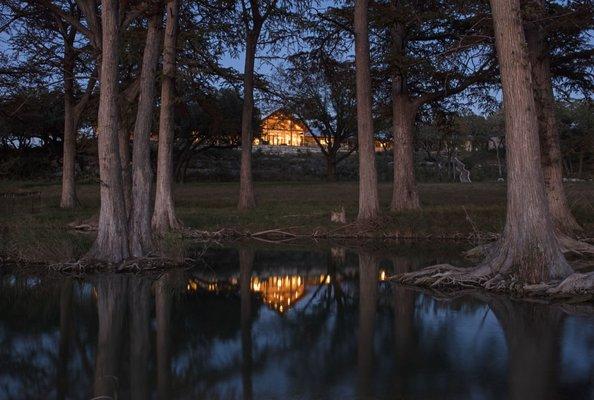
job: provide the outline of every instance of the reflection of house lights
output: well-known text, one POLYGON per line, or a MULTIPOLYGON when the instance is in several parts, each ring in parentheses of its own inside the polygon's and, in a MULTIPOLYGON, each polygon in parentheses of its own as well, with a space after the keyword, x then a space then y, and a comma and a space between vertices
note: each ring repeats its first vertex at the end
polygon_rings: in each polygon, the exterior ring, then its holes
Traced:
POLYGON ((216 281, 214 282, 202 282, 195 279, 189 279, 187 285, 186 284, 187 291, 191 292, 195 292, 200 288, 204 289, 211 292, 216 291, 218 291, 220 287, 218 283, 216 281))
POLYGON ((257 277, 253 277, 250 283, 252 291, 260 293, 265 304, 278 312, 283 313, 293 306, 305 293, 305 281, 299 276, 272 276, 262 280, 257 277))

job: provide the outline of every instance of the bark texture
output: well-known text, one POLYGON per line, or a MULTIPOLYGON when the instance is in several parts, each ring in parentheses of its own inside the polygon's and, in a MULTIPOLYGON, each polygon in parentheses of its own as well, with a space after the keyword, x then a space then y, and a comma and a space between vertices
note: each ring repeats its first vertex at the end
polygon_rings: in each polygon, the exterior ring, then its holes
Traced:
POLYGON ((77 102, 75 98, 74 88, 75 84, 75 70, 76 56, 74 48, 74 42, 77 30, 73 29, 64 37, 64 45, 65 49, 63 62, 64 92, 64 125, 63 148, 62 177, 61 200, 60 204, 61 208, 72 208, 76 207, 80 204, 76 194, 75 174, 76 160, 76 138, 81 114, 87 105, 96 84, 96 69, 89 79, 86 90, 82 96, 77 102))
POLYGON ((508 177, 507 182, 507 205, 506 224, 500 245, 489 258, 486 263, 493 272, 499 274, 511 274, 527 283, 538 283, 566 277, 572 272, 563 255, 556 237, 546 198, 543 175, 541 165, 537 115, 532 88, 532 80, 528 55, 522 24, 519 0, 491 0, 498 58, 500 67, 503 93, 506 132, 508 177))
POLYGON ((247 210, 255 208, 256 204, 253 185, 252 166, 252 144, 253 136, 252 125, 254 102, 253 98, 254 86, 254 70, 256 51, 259 32, 259 26, 248 33, 246 44, 246 51, 244 71, 244 96, 242 112, 242 141, 241 156, 240 179, 240 188, 238 210, 247 210))
POLYGON ((169 231, 178 229, 182 226, 175 214, 172 190, 173 170, 173 162, 174 114, 176 62, 176 43, 178 19, 178 0, 168 0, 166 7, 167 18, 165 30, 163 53, 163 71, 161 95, 161 105, 159 127, 159 136, 155 203, 152 221, 152 226, 156 234, 163 234, 169 231))
POLYGON ((143 58, 140 82, 140 89, 136 120, 134 128, 134 141, 132 161, 132 208, 129 225, 130 249, 132 256, 143 257, 153 249, 151 223, 151 189, 153 185, 153 175, 150 163, 150 136, 152 123, 155 92, 155 81, 160 49, 160 28, 163 16, 159 13, 152 16, 149 22, 143 58))
POLYGON ((118 138, 122 178, 122 188, 124 196, 124 200, 126 213, 126 219, 127 221, 130 214, 132 199, 132 186, 131 163, 129 125, 129 121, 127 116, 122 116, 118 124, 118 138))
POLYGON ((557 126, 554 98, 551 79, 550 58, 547 43, 547 36, 546 31, 542 25, 542 20, 545 16, 544 0, 531 0, 529 9, 531 21, 526 22, 525 31, 531 65, 536 109, 538 113, 538 123, 540 138, 542 165, 548 205, 554 222, 557 229, 566 234, 581 230, 580 226, 573 216, 568 203, 563 183, 563 170, 559 134, 557 126))
POLYGON ((394 178, 391 211, 398 211, 419 209, 420 205, 414 172, 413 131, 413 127, 417 110, 416 104, 408 98, 406 94, 402 93, 402 83, 397 79, 393 81, 392 95, 393 107, 393 131, 394 145, 393 149, 394 163, 394 178))
POLYGON ((356 70, 357 123, 358 135, 359 171, 359 205, 358 220, 365 220, 377 217, 379 210, 379 204, 377 182, 377 175, 375 161, 374 132, 372 114, 372 98, 371 89, 369 44, 368 31, 368 0, 356 0, 354 11, 355 52, 356 70))
POLYGON ((76 138, 76 133, 78 122, 73 98, 74 86, 74 56, 72 47, 67 44, 65 45, 64 64, 64 125, 63 148, 62 177, 61 199, 60 208, 74 208, 80 204, 76 194, 75 179, 76 138))
MULTIPOLYGON (((420 208, 419 200, 414 171, 413 128, 419 104, 408 96, 404 72, 394 65, 392 76, 392 120, 394 172, 393 192, 391 206, 391 211, 398 211, 416 209, 420 208)), ((404 57, 404 26, 397 22, 391 28, 391 44, 393 56, 399 59, 404 57)), ((391 4, 395 13, 398 6, 396 1, 391 4)))
POLYGON ((127 223, 124 196, 122 188, 122 179, 118 140, 118 112, 117 108, 118 86, 117 74, 118 58, 118 33, 119 19, 118 0, 104 0, 102 4, 102 46, 100 79, 101 85, 98 118, 98 146, 100 177, 100 192, 101 202, 97 236, 93 246, 88 255, 92 259, 108 262, 120 262, 129 257, 127 223))

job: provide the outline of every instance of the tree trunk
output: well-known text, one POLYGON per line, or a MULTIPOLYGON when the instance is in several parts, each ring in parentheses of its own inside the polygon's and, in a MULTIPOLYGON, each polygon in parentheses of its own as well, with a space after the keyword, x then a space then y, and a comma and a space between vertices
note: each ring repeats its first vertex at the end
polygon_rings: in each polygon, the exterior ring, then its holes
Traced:
POLYGON ((359 163, 359 207, 358 220, 374 219, 379 214, 379 204, 377 182, 377 175, 375 162, 374 133, 372 113, 372 104, 369 51, 368 28, 368 0, 356 0, 354 14, 355 52, 356 70, 357 118, 359 163))
MULTIPOLYGON (((557 125, 554 99, 551 80, 550 59, 546 43, 546 31, 541 25, 542 21, 527 21, 525 31, 532 72, 536 109, 538 113, 538 119, 543 173, 548 204, 556 228, 563 233, 569 234, 581 229, 570 210, 563 184, 563 170, 559 136, 557 125)), ((545 17, 544 0, 533 0, 531 4, 535 4, 537 11, 531 14, 535 17, 545 17)))
POLYGON ((158 160, 157 167, 156 193, 154 211, 152 219, 152 227, 157 234, 163 234, 168 231, 181 228, 181 224, 175 214, 172 191, 173 168, 172 161, 174 130, 174 98, 176 67, 176 43, 178 19, 178 0, 169 0, 166 5, 167 17, 165 32, 163 54, 163 71, 159 128, 158 160))
POLYGON ((103 44, 102 48, 100 81, 101 85, 98 118, 98 146, 100 177, 101 184, 100 192, 101 202, 97 236, 94 244, 88 255, 90 258, 108 262, 120 262, 129 257, 127 225, 118 142, 118 119, 117 100, 118 76, 117 72, 118 62, 118 29, 119 19, 118 0, 103 0, 102 5, 102 36, 103 44))
POLYGON ((63 147, 62 178, 61 199, 60 208, 76 208, 79 204, 76 193, 75 180, 76 137, 77 125, 77 118, 74 103, 74 81, 74 56, 72 48, 65 43, 64 62, 64 124, 63 147))
POLYGON ((240 170, 240 188, 238 210, 247 210, 255 208, 256 204, 253 186, 252 167, 252 142, 253 138, 252 125, 253 114, 254 68, 256 51, 259 33, 259 30, 253 30, 248 33, 246 44, 246 51, 244 73, 244 95, 242 113, 241 165, 240 170))
POLYGON ((392 85, 393 115, 393 129, 394 145, 393 149, 394 159, 394 179, 391 211, 398 211, 419 209, 420 205, 414 172, 413 133, 413 127, 417 110, 417 106, 410 100, 406 94, 402 93, 402 83, 395 80, 392 85))
POLYGON ((132 181, 131 168, 130 145, 130 139, 127 116, 122 116, 119 125, 119 131, 118 136, 120 157, 122 178, 122 183, 127 221, 128 221, 131 209, 132 197, 132 181))
POLYGON ((544 282, 565 277, 572 272, 563 255, 556 237, 552 221, 547 204, 541 165, 537 113, 535 108, 530 67, 522 24, 519 0, 490 0, 493 16, 498 58, 500 65, 505 117, 507 152, 507 208, 506 223, 500 243, 485 264, 495 274, 505 276, 516 276, 521 282, 532 283, 544 282))
POLYGON ((134 128, 134 140, 132 166, 132 208, 129 227, 130 241, 130 249, 132 256, 141 257, 149 253, 152 249, 151 212, 151 189, 153 185, 153 177, 150 160, 150 140, 155 92, 155 83, 160 48, 159 43, 162 18, 161 12, 151 16, 148 27, 143 59, 140 81, 140 89, 136 120, 134 128))
POLYGON ((328 181, 333 182, 337 181, 336 168, 336 158, 335 154, 329 154, 327 155, 326 156, 326 177, 328 181))

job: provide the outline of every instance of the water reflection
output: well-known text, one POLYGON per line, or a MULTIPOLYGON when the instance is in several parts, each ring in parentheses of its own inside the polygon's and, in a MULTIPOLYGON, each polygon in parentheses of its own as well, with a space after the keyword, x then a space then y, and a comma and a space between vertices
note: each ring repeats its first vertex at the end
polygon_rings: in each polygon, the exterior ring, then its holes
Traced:
POLYGON ((130 277, 131 282, 129 292, 130 354, 130 387, 131 399, 136 400, 147 399, 149 391, 149 371, 148 367, 150 359, 150 348, 151 350, 150 335, 151 305, 151 280, 145 277, 130 277))
POLYGON ((99 323, 95 366, 93 395, 97 398, 117 398, 119 381, 121 376, 120 361, 124 331, 124 322, 127 310, 127 291, 128 287, 126 277, 120 276, 110 276, 95 280, 95 286, 97 294, 97 310, 99 323))
POLYGON ((412 270, 427 262, 420 255, 439 257, 422 251, 415 255, 356 252, 334 247, 321 251, 258 249, 243 246, 238 249, 215 250, 207 255, 209 266, 148 277, 122 274, 75 279, 52 276, 34 277, 5 272, 0 279, 0 398, 96 398, 143 399, 150 398, 267 399, 282 398, 321 399, 467 398, 556 399, 588 399, 593 397, 594 351, 594 315, 590 309, 577 316, 559 307, 520 302, 477 294, 444 302, 425 293, 391 285, 384 276, 412 270))

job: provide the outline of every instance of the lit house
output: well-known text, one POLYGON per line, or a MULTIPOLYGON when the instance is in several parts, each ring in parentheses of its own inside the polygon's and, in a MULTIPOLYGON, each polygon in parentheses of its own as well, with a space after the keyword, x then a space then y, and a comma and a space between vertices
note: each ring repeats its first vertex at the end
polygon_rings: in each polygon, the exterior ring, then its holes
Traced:
MULTIPOLYGON (((282 109, 280 109, 271 113, 262 120, 260 137, 254 139, 254 145, 280 146, 317 148, 318 144, 312 135, 311 131, 307 125, 290 113, 282 109)), ((341 146, 341 151, 347 151, 356 145, 356 138, 354 137, 344 142, 341 146)), ((390 143, 385 147, 379 140, 374 140, 376 153, 382 151, 390 147, 390 143)), ((326 140, 318 134, 316 134, 321 145, 326 146, 326 140)))
POLYGON ((260 138, 255 139, 255 144, 259 144, 275 146, 283 145, 288 146, 304 146, 308 145, 307 137, 309 137, 307 126, 289 113, 282 110, 277 110, 266 117, 262 120, 261 129, 261 134, 260 138))

